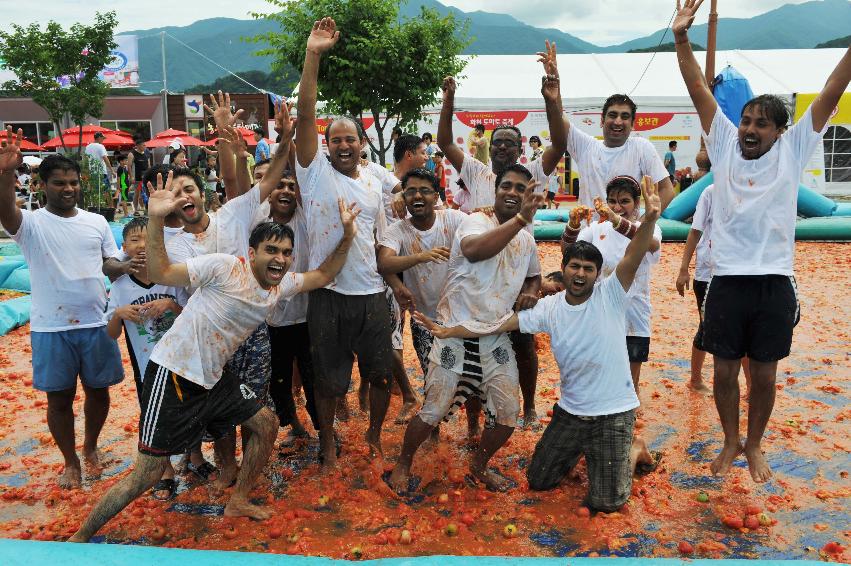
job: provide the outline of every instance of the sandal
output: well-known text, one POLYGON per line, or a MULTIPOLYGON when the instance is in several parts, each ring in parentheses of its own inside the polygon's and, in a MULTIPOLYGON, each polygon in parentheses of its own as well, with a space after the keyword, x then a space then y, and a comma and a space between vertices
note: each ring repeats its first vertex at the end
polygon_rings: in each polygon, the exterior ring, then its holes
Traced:
POLYGON ((205 482, 209 481, 211 475, 216 473, 219 471, 212 463, 205 461, 200 466, 196 466, 190 462, 187 465, 187 470, 191 472, 199 479, 205 482))
POLYGON ((638 477, 644 476, 653 472, 657 469, 662 459, 662 452, 652 451, 651 450, 651 454, 653 461, 652 463, 640 462, 636 464, 635 475, 640 476, 638 477))
POLYGON ((152 497, 157 500, 164 501, 169 501, 175 497, 177 485, 175 480, 173 479, 160 479, 152 489, 152 497), (158 492, 166 492, 165 496, 158 495, 158 492))

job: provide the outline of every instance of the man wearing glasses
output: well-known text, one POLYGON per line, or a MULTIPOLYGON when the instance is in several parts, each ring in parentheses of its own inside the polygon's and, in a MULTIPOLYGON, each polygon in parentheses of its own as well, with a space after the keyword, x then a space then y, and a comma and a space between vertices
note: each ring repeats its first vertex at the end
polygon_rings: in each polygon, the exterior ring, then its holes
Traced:
MULTIPOLYGON (((496 178, 509 167, 518 163, 522 146, 522 134, 516 126, 502 125, 494 129, 491 138, 489 166, 479 161, 456 144, 452 129, 456 84, 454 78, 446 77, 443 84, 443 101, 437 133, 437 143, 468 188, 471 196, 471 209, 494 206, 496 178)), ((555 44, 547 43, 546 52, 537 53, 547 75, 542 78, 541 92, 544 98, 551 143, 540 158, 527 164, 535 182, 534 192, 546 191, 550 176, 556 168, 566 149, 566 135, 556 58, 555 44)), ((523 427, 539 427, 534 401, 538 368, 538 362, 533 335, 514 332, 511 336, 520 376, 520 384, 523 397, 523 427)), ((540 281, 539 277, 537 283, 524 288, 522 293, 537 297, 540 281)), ((532 222, 525 228, 533 235, 532 222)))

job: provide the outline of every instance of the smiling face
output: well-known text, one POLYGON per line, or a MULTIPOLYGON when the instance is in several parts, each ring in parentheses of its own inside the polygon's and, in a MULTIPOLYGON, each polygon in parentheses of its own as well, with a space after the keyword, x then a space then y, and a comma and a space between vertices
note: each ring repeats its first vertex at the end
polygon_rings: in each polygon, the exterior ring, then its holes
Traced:
POLYGON ((637 214, 637 203, 630 192, 625 190, 612 190, 608 192, 607 200, 607 204, 610 209, 617 214, 627 219, 633 219, 637 214))
POLYGON ((284 275, 289 269, 292 263, 293 243, 289 238, 263 240, 256 248, 249 248, 249 258, 252 271, 256 280, 264 290, 279 285, 284 275))
POLYGON ((505 173, 496 189, 494 205, 494 211, 498 219, 502 222, 514 216, 520 212, 524 195, 527 189, 529 181, 524 175, 514 171, 510 171, 505 173))
POLYGON ((423 168, 428 160, 428 155, 426 152, 426 143, 420 143, 413 152, 411 151, 406 152, 405 156, 410 169, 423 168))
POLYGON ((204 209, 204 197, 202 192, 192 177, 186 176, 181 176, 173 179, 173 188, 179 188, 181 196, 189 198, 188 203, 183 206, 177 213, 179 217, 185 225, 196 224, 206 218, 207 215, 204 209))
POLYGON ((140 229, 132 229, 125 237, 122 244, 122 248, 129 258, 135 258, 145 254, 146 238, 146 229, 138 228, 140 229))
POLYGON ((347 119, 337 119, 330 124, 328 131, 328 147, 331 165, 343 175, 353 176, 359 162, 362 145, 355 124, 347 119))
POLYGON ((254 183, 256 184, 261 182, 267 171, 269 169, 270 163, 264 163, 254 168, 254 183))
POLYGON ((178 168, 183 168, 187 167, 187 162, 188 162, 185 151, 180 150, 174 157, 172 165, 178 168))
POLYGON ((294 213, 298 205, 297 200, 299 189, 295 177, 283 177, 276 188, 272 190, 269 199, 271 212, 273 216, 282 216, 289 217, 294 213))
POLYGON ((491 139, 490 152, 490 157, 493 162, 493 166, 494 170, 499 170, 514 164, 518 162, 521 146, 521 138, 513 129, 499 129, 494 132, 491 139))
POLYGON ((596 264, 592 261, 574 257, 569 259, 563 268, 563 277, 566 293, 570 302, 582 302, 588 298, 592 293, 599 272, 598 272, 596 264))
POLYGON ((634 118, 630 107, 626 104, 613 104, 607 108, 605 115, 601 116, 601 125, 603 132, 604 144, 608 147, 620 147, 626 142, 632 131, 634 118))
POLYGON ((743 110, 738 129, 739 142, 744 159, 757 159, 769 151, 780 136, 782 131, 765 113, 763 108, 758 105, 752 105, 743 110))
POLYGON ((434 208, 437 198, 437 193, 430 181, 415 177, 409 177, 403 190, 403 195, 407 210, 415 218, 428 218, 434 215, 434 208))
POLYGON ((78 200, 80 192, 80 176, 74 169, 54 169, 47 180, 44 184, 47 207, 50 211, 59 214, 68 212, 74 209, 78 200))

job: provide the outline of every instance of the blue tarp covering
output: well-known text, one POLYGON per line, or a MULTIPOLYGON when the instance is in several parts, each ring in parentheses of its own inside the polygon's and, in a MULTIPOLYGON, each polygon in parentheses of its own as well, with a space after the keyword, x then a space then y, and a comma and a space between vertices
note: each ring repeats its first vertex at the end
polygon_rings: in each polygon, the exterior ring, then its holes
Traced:
POLYGON ((734 124, 739 124, 742 109, 746 103, 754 97, 753 93, 746 78, 734 68, 728 65, 715 79, 715 85, 713 91, 714 96, 726 117, 734 124))
MULTIPOLYGON (((180 564, 184 566, 230 566, 236 564, 243 566, 319 566, 350 565, 354 562, 316 557, 238 552, 190 550, 137 546, 96 544, 80 544, 11 540, 0 540, 0 564, 7 566, 34 566, 73 563, 84 565, 93 564, 104 566, 137 566, 141 564, 180 564)), ((564 566, 568 563, 577 566, 758 566, 771 564, 795 566, 822 566, 822 562, 803 560, 788 561, 774 560, 740 560, 612 558, 571 558, 567 561, 564 557, 541 558, 451 556, 425 556, 371 560, 362 562, 372 566, 430 566, 437 563, 446 566, 564 566)))

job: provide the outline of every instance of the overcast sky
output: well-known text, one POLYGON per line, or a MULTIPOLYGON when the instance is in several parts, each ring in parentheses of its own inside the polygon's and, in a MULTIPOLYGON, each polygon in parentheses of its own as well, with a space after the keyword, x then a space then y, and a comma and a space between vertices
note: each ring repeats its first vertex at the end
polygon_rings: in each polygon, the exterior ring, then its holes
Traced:
MULTIPOLYGON (((445 4, 467 11, 481 10, 507 13, 528 24, 540 27, 554 27, 599 45, 610 45, 649 34, 667 25, 676 2, 668 0, 440 0, 445 4)), ((213 17, 248 18, 249 11, 270 12, 273 6, 262 0, 209 0, 177 2, 170 0, 39 0, 28 9, 20 9, 20 0, 0 0, 0 14, 5 14, 4 20, 24 25, 34 22, 43 24, 52 18, 66 26, 78 21, 90 22, 95 11, 116 10, 119 20, 119 31, 150 28, 170 25, 183 26, 198 20, 213 17)), ((806 0, 719 0, 719 14, 723 17, 750 17, 789 3, 801 3, 806 0)), ((698 23, 706 21, 709 8, 709 0, 702 7, 698 23)))

